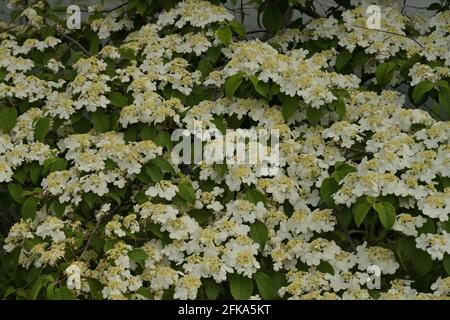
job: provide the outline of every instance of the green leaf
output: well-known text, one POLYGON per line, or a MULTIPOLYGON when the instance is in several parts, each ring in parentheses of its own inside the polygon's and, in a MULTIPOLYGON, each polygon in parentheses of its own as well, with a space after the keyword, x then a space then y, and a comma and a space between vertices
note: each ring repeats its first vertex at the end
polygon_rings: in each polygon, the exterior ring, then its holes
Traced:
POLYGON ((40 292, 43 287, 48 280, 47 278, 39 278, 34 284, 31 291, 31 298, 32 300, 36 300, 37 299, 40 292))
POLYGON ((346 108, 344 99, 341 97, 339 97, 338 100, 334 101, 333 104, 335 110, 338 116, 338 119, 341 120, 343 119, 346 113, 346 108))
POLYGON ((265 98, 269 98, 270 94, 270 87, 269 83, 264 83, 266 82, 260 81, 255 75, 254 77, 253 75, 248 77, 251 82, 252 82, 253 86, 257 92, 259 94, 263 97, 265 98))
POLYGON ((307 119, 310 124, 314 125, 318 124, 324 112, 323 109, 319 109, 311 107, 309 107, 307 108, 306 117, 307 119))
POLYGON ((255 281, 259 292, 262 298, 266 300, 271 300, 275 299, 279 297, 277 291, 277 289, 273 282, 273 279, 268 275, 260 271, 259 271, 254 274, 253 273, 253 278, 255 281))
POLYGON ((350 165, 345 162, 339 161, 340 162, 336 162, 334 171, 332 175, 333 178, 338 182, 342 180, 347 174, 352 172, 356 172, 356 168, 350 165))
POLYGON ((48 118, 45 117, 40 119, 36 122, 35 127, 34 137, 36 141, 40 141, 43 142, 49 131, 50 127, 50 123, 48 118))
POLYGON ((232 32, 229 26, 225 25, 223 25, 216 30, 216 34, 217 38, 221 41, 224 46, 228 46, 231 42, 232 36, 232 32))
POLYGON ((68 163, 67 160, 66 160, 62 158, 57 158, 51 163, 49 171, 52 172, 57 171, 61 171, 66 169, 68 163))
POLYGON ((263 252, 265 245, 268 238, 268 230, 266 225, 262 222, 258 220, 257 220, 252 224, 250 226, 249 236, 254 242, 259 244, 259 250, 263 252))
POLYGON ((233 96, 235 92, 242 82, 243 80, 243 75, 240 73, 239 73, 229 77, 225 82, 224 88, 226 97, 230 99, 232 99, 233 96))
POLYGON ((282 114, 285 120, 289 120, 293 115, 298 108, 299 108, 299 104, 298 97, 293 97, 287 96, 284 100, 281 109, 282 114))
POLYGON ((179 191, 179 193, 182 198, 189 203, 194 204, 196 200, 196 195, 195 191, 190 182, 182 182, 178 185, 179 191))
POLYGON ((157 183, 163 179, 163 174, 159 168, 155 165, 151 165, 151 164, 146 166, 146 170, 145 170, 148 175, 154 183, 157 183))
POLYGON ((433 89, 434 86, 432 82, 428 80, 426 80, 417 84, 414 88, 412 94, 413 102, 416 104, 421 101, 426 93, 433 89))
POLYGON ((333 197, 332 199, 332 195, 338 191, 340 187, 339 186, 337 182, 332 178, 327 178, 322 181, 322 183, 320 187, 320 194, 322 199, 328 207, 334 208, 336 206, 333 197))
POLYGON ((270 33, 274 34, 279 31, 282 27, 282 16, 279 7, 274 5, 268 5, 264 11, 263 16, 262 22, 264 26, 270 33))
POLYGON ((9 183, 7 187, 9 193, 15 202, 19 203, 20 205, 23 201, 23 199, 22 195, 24 191, 24 190, 21 185, 13 183, 9 183))
POLYGON ((440 87, 439 94, 439 102, 442 108, 446 111, 449 116, 450 114, 450 88, 448 87, 440 87))
POLYGON ((144 261, 148 258, 148 254, 143 250, 138 248, 139 249, 134 249, 128 252, 128 256, 132 261, 137 262, 144 261))
POLYGON ((0 109, 0 126, 3 130, 6 134, 7 133, 13 129, 16 123, 17 119, 17 112, 16 108, 10 107, 5 107, 0 109))
POLYGON ((119 107, 121 108, 127 105, 128 103, 128 101, 126 97, 122 94, 118 92, 112 92, 108 94, 108 98, 113 106, 119 107))
POLYGON ((348 50, 344 50, 337 56, 336 61, 336 70, 339 72, 347 65, 352 58, 352 52, 351 54, 348 50))
POLYGON ((412 259, 415 272, 420 276, 427 274, 432 268, 433 266, 433 261, 428 253, 419 249, 416 249, 414 255, 415 255, 413 259, 412 259))
POLYGON ((174 173, 175 172, 172 166, 168 161, 161 157, 154 158, 151 162, 161 169, 162 171, 166 172, 170 172, 174 173))
POLYGON ((24 202, 22 206, 21 212, 21 216, 23 219, 27 219, 29 218, 33 220, 35 217, 36 212, 39 201, 39 198, 33 197, 28 197, 24 202))
POLYGON ((221 52, 220 47, 212 47, 208 49, 207 54, 207 58, 212 64, 216 63, 220 56, 221 52))
POLYGON ((241 37, 244 38, 246 35, 245 27, 242 24, 235 20, 233 20, 228 23, 228 24, 233 31, 241 37))
POLYGON ((147 227, 154 235, 160 239, 162 239, 164 238, 164 234, 161 230, 161 228, 160 226, 156 224, 151 223, 147 225, 147 227))
POLYGON ((450 256, 449 254, 445 254, 443 261, 444 268, 448 275, 450 276, 450 256))
POLYGON ((121 47, 120 49, 119 47, 119 52, 122 58, 126 60, 133 60, 135 59, 135 55, 134 51, 130 48, 125 47, 121 47))
POLYGON ((266 204, 266 197, 260 192, 254 188, 250 189, 249 188, 245 195, 246 199, 251 202, 255 204, 256 204, 259 202, 266 204))
POLYGON ((235 273, 231 274, 229 274, 229 282, 230 290, 232 297, 236 300, 246 300, 252 295, 253 289, 253 284, 252 279, 243 276, 235 273))
POLYGON ((216 300, 220 292, 220 285, 218 284, 212 279, 207 278, 202 280, 205 292, 206 295, 209 300, 216 300))
POLYGON ((209 60, 205 58, 201 58, 198 64, 198 68, 197 69, 201 72, 203 79, 213 70, 213 66, 209 60))
POLYGON ((214 168, 217 173, 219 177, 223 177, 227 171, 228 169, 228 168, 227 164, 216 164, 215 163, 214 168))
POLYGON ((171 148, 172 143, 170 134, 166 131, 162 131, 158 133, 154 141, 158 146, 165 147, 168 149, 172 149, 171 148))
POLYGON ((92 113, 91 114, 91 121, 93 125, 94 129, 101 133, 105 132, 109 130, 110 124, 109 118, 105 111, 101 109, 96 109, 98 110, 92 113))
POLYGON ((92 278, 88 278, 87 280, 90 290, 90 292, 89 292, 92 299, 94 299, 98 296, 97 295, 103 288, 104 287, 102 283, 96 279, 92 278))
POLYGON ((142 287, 140 288, 136 291, 136 293, 141 295, 147 299, 153 299, 154 297, 152 293, 148 288, 142 287))
POLYGON ((87 193, 83 196, 83 199, 89 207, 91 209, 93 209, 95 205, 95 203, 98 198, 99 197, 95 194, 91 192, 87 193))
POLYGON ((62 287, 55 290, 59 293, 57 293, 60 297, 61 300, 76 300, 76 296, 74 292, 66 287, 64 287, 66 286, 62 287))
POLYGON ((387 85, 392 78, 395 68, 395 63, 391 62, 386 62, 388 63, 383 63, 378 65, 375 75, 376 75, 377 84, 380 86, 384 86, 387 85))
POLYGON ((39 164, 35 162, 31 163, 29 168, 30 178, 32 182, 34 185, 38 185, 41 168, 39 164))
POLYGON ((137 3, 136 11, 138 12, 140 16, 144 16, 147 9, 147 2, 143 1, 139 1, 138 5, 137 3))
POLYGON ((388 230, 392 229, 392 228, 395 223, 396 219, 396 215, 395 208, 390 202, 384 201, 382 203, 378 202, 374 204, 373 205, 374 210, 378 213, 378 216, 383 226, 386 230, 388 230))
POLYGON ((330 273, 328 274, 334 275, 335 272, 333 267, 329 262, 325 261, 322 260, 318 266, 317 269, 321 272, 326 273, 330 273))
POLYGON ((371 205, 369 202, 365 201, 359 204, 354 207, 354 220, 357 227, 358 227, 361 225, 365 218, 371 207, 371 205))

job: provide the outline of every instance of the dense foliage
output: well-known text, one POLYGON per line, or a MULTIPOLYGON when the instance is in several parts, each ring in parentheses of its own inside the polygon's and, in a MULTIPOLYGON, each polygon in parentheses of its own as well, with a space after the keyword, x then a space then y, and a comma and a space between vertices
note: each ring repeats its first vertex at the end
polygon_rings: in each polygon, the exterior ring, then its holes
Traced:
MULTIPOLYGON (((89 6, 80 29, 66 28, 66 8, 52 7, 45 1, 10 1, 11 22, 0 22, 0 219, 3 235, 0 239, 0 297, 8 299, 280 299, 448 299, 450 292, 450 45, 450 12, 447 0, 429 7, 432 17, 402 15, 402 1, 381 1, 381 30, 366 29, 366 1, 340 1, 323 15, 310 0, 253 1, 263 32, 255 39, 220 1, 130 0, 112 8, 89 6), (231 136, 237 128, 279 129, 280 170, 274 175, 263 175, 260 162, 251 165, 198 163, 178 164, 171 156, 173 131, 182 128, 195 132, 199 122, 203 130, 214 129, 231 136), (373 265, 381 270, 380 287, 371 284, 373 265)), ((197 134, 207 147, 218 142, 197 134)))

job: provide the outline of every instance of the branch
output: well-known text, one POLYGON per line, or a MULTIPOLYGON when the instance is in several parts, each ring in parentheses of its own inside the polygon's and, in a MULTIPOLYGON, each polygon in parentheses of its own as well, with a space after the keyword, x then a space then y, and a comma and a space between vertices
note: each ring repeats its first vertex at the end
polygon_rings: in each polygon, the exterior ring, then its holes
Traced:
POLYGON ((89 51, 82 46, 77 40, 68 35, 64 32, 60 30, 57 29, 56 31, 64 38, 70 41, 75 45, 81 49, 79 50, 82 50, 85 56, 87 56, 89 55, 89 51))
POLYGON ((377 29, 373 29, 365 27, 353 25, 349 25, 354 28, 359 28, 374 31, 390 34, 406 38, 411 40, 415 42, 422 48, 424 48, 424 47, 417 39, 410 37, 406 35, 404 35, 394 32, 383 30, 377 29))
POLYGON ((100 218, 99 218, 93 230, 89 236, 89 237, 87 241, 86 245, 83 250, 79 257, 81 258, 85 253, 87 250, 89 246, 91 241, 92 241, 93 235, 95 234, 99 227, 102 219, 100 218))

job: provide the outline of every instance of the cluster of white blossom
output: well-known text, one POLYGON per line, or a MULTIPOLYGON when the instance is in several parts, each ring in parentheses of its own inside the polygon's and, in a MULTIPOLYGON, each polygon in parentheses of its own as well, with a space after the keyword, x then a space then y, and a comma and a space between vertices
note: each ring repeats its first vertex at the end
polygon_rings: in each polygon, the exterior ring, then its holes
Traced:
MULTIPOLYGON (((344 75, 333 71, 337 54, 335 49, 312 53, 305 49, 288 50, 290 42, 337 37, 341 46, 353 51, 358 45, 381 61, 402 51, 425 56, 430 62, 439 59, 450 65, 450 54, 442 51, 441 42, 449 40, 449 12, 443 12, 427 22, 432 33, 417 38, 427 46, 425 51, 410 39, 355 27, 363 22, 364 6, 344 12, 342 24, 333 18, 315 20, 299 33, 291 31, 272 40, 281 44, 281 51, 259 40, 233 42, 221 51, 225 63, 203 79, 196 62, 208 49, 218 45, 212 28, 214 24, 226 23, 234 17, 223 8, 205 1, 187 0, 160 14, 154 24, 150 23, 130 34, 121 46, 107 45, 95 56, 79 58, 71 67, 73 80, 48 81, 32 75, 33 61, 25 56, 31 51, 54 46, 60 42, 54 37, 18 44, 12 36, 0 35, 0 67, 9 72, 0 82, 0 97, 21 99, 41 104, 22 112, 11 130, 0 135, 0 183, 9 183, 20 166, 34 162, 51 165, 58 158, 67 160, 67 168, 47 172, 33 195, 39 200, 35 219, 23 219, 12 226, 3 246, 6 251, 20 250, 19 264, 25 268, 52 267, 65 260, 64 282, 78 296, 88 298, 91 290, 89 281, 95 280, 101 284, 101 297, 105 299, 144 299, 144 292, 160 300, 171 287, 176 299, 196 299, 206 279, 223 285, 231 273, 250 278, 258 271, 282 272, 287 281, 276 293, 290 299, 365 299, 373 297, 368 282, 370 266, 376 265, 387 280, 380 292, 380 299, 449 298, 450 278, 436 277, 429 294, 418 292, 403 271, 394 246, 389 243, 355 237, 340 223, 341 216, 361 201, 395 197, 398 201, 398 212, 391 232, 392 237, 412 237, 415 247, 439 262, 450 253, 450 237, 446 226, 450 213, 450 122, 436 121, 424 110, 404 108, 405 97, 397 92, 387 90, 377 93, 362 88, 356 74, 344 75), (168 144, 152 137, 148 139, 126 137, 133 129, 168 130, 174 125, 198 135, 198 130, 220 130, 220 121, 238 119, 253 129, 279 130, 279 169, 272 177, 261 174, 261 165, 227 164, 221 173, 215 164, 204 162, 191 165, 188 173, 171 158, 168 144), (280 104, 256 98, 224 98, 219 90, 230 77, 239 74, 279 88, 279 92, 296 99, 297 107, 288 121, 280 104), (74 131, 72 124, 100 112, 117 115, 115 129, 74 131), (50 126, 57 122, 54 147, 35 138, 37 122, 44 117, 49 117, 50 126), (184 104, 182 96, 192 95, 196 86, 217 91, 213 99, 184 104), (196 29, 190 32, 165 35, 160 31, 171 25, 181 29, 188 24, 196 29), (119 109, 112 101, 121 84, 128 93, 119 109), (333 178, 338 188, 327 197, 323 194, 324 182, 333 178), (346 114, 340 115, 328 106, 340 98, 345 104, 346 114), (326 109, 316 125, 309 124, 308 112, 326 109), (163 90, 178 90, 180 99, 163 90), (431 222, 435 230, 420 229, 431 222), (95 203, 85 214, 90 198, 95 203), (345 98, 337 94, 339 90, 347 93, 345 98), (120 60, 120 68, 110 70, 120 60), (124 59, 130 49, 133 57, 124 59)), ((91 27, 104 39, 112 32, 132 27, 129 22, 113 15, 92 21, 91 27)), ((424 80, 436 81, 448 77, 448 68, 433 68, 417 63, 411 68, 412 85, 424 80)), ((403 34, 408 22, 396 9, 386 9, 382 26, 393 32, 403 34)), ((56 73, 61 67, 56 58, 44 64, 56 73)), ((206 149, 219 141, 204 142, 206 149)))

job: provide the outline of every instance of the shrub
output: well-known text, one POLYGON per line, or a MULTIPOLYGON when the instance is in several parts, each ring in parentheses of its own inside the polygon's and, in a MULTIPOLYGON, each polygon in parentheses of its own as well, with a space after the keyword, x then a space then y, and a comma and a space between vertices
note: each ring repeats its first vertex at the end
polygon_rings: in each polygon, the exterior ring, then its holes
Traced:
MULTIPOLYGON (((190 299, 202 298, 269 299, 289 298, 300 299, 435 299, 448 297, 450 285, 450 121, 450 12, 448 6, 432 5, 432 18, 406 17, 395 3, 382 7, 382 30, 366 28, 366 0, 331 8, 325 17, 316 12, 312 1, 256 1, 265 35, 253 39, 220 1, 131 0, 108 10, 97 6, 89 7, 89 19, 78 29, 66 28, 65 8, 52 7, 45 1, 31 1, 24 5, 12 0, 11 23, 0 23, 0 192, 4 232, 0 262, 0 290, 2 298, 51 299, 190 299), (181 163, 172 155, 178 142, 170 138, 178 128, 194 134, 206 150, 221 144, 222 139, 210 139, 204 132, 220 132, 230 139, 240 134, 237 129, 279 130, 279 144, 268 145, 270 152, 279 148, 278 169, 269 173, 263 162, 244 164, 199 162, 181 163), (293 11, 305 15, 293 21, 293 11)), ((228 160, 236 160, 242 151, 232 150, 228 160)), ((251 142, 245 139, 244 150, 251 151, 251 142)))

